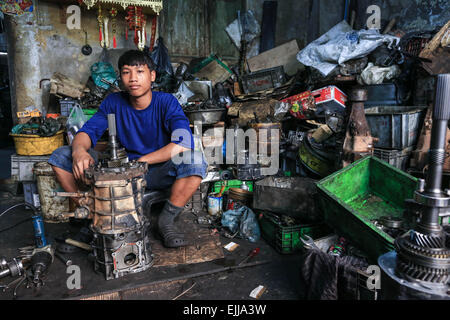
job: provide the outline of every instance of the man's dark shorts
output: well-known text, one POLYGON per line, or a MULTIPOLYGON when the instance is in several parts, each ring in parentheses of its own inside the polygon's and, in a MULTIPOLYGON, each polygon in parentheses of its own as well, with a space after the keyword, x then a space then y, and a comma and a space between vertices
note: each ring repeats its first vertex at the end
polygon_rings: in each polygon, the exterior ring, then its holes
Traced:
MULTIPOLYGON (((172 159, 163 163, 153 165, 149 165, 148 171, 146 175, 147 185, 147 189, 165 189, 171 187, 174 182, 178 179, 190 176, 199 176, 203 179, 206 175, 208 165, 202 153, 195 151, 188 151, 178 156, 183 157, 184 161, 176 161, 180 159, 172 159)), ((52 165, 72 173, 72 150, 71 146, 63 146, 53 152, 48 161, 52 165)), ((98 161, 98 152, 90 148, 89 153, 94 159, 97 165, 98 161)))

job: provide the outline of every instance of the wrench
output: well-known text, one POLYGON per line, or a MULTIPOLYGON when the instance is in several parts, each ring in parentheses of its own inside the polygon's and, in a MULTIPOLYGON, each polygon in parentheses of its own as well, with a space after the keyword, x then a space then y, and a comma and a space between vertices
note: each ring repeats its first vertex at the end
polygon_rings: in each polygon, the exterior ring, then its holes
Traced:
POLYGON ((311 237, 307 235, 304 235, 300 237, 300 239, 303 243, 305 248, 307 249, 311 249, 320 250, 317 246, 314 241, 311 237), (304 239, 305 238, 307 239, 304 239))

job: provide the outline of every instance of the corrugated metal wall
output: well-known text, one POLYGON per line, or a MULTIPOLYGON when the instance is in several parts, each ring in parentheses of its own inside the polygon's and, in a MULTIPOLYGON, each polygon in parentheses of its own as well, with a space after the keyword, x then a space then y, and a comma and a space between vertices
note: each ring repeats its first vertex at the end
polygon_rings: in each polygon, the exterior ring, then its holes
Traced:
MULTIPOLYGON (((164 39, 172 57, 177 58, 205 57, 212 53, 215 53, 227 60, 238 60, 239 53, 224 28, 237 18, 237 11, 245 12, 248 8, 253 11, 257 20, 261 24, 262 16, 263 0, 165 0, 163 11, 160 18, 160 34, 164 39)), ((275 38, 277 46, 294 39, 298 40, 300 47, 304 47, 307 43, 315 39, 343 19, 344 9, 344 1, 326 0, 320 0, 320 11, 313 8, 313 4, 317 4, 319 0, 278 0, 276 33, 275 38)))
POLYGON ((243 0, 166 0, 164 3, 164 9, 161 14, 160 23, 160 34, 164 39, 167 46, 172 57, 205 57, 214 52, 227 59, 237 59, 240 54, 225 31, 225 27, 235 19, 236 19, 238 10, 243 10, 243 0))

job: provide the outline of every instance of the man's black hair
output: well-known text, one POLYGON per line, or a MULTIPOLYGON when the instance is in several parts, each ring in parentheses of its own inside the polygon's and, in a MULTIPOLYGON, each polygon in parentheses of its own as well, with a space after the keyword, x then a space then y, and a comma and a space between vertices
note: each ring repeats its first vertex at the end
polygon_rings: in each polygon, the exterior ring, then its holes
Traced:
POLYGON ((147 65, 150 70, 151 71, 155 70, 156 67, 153 61, 150 56, 142 51, 138 50, 129 50, 120 56, 118 63, 119 73, 124 65, 134 66, 143 65, 147 65))

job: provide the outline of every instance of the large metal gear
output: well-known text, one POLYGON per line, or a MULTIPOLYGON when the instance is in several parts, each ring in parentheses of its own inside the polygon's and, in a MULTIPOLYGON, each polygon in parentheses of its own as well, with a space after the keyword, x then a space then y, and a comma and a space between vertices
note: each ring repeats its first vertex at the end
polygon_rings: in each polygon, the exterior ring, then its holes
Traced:
POLYGON ((395 242, 396 250, 398 254, 397 263, 397 273, 409 280, 418 280, 431 283, 440 284, 445 284, 448 282, 450 274, 450 250, 446 248, 429 248, 414 244, 408 238, 402 237, 398 237, 395 242))
POLYGON ((443 210, 447 212, 450 207, 450 198, 447 191, 442 191, 442 175, 445 156, 444 148, 448 123, 450 119, 450 74, 438 75, 435 104, 433 111, 433 126, 428 160, 429 164, 426 180, 419 181, 419 186, 414 195, 414 200, 420 207, 420 219, 416 227, 406 235, 395 239, 395 245, 397 253, 396 272, 398 276, 412 282, 419 282, 426 287, 448 287, 450 276, 450 250, 446 246, 446 235, 439 219, 443 210))

